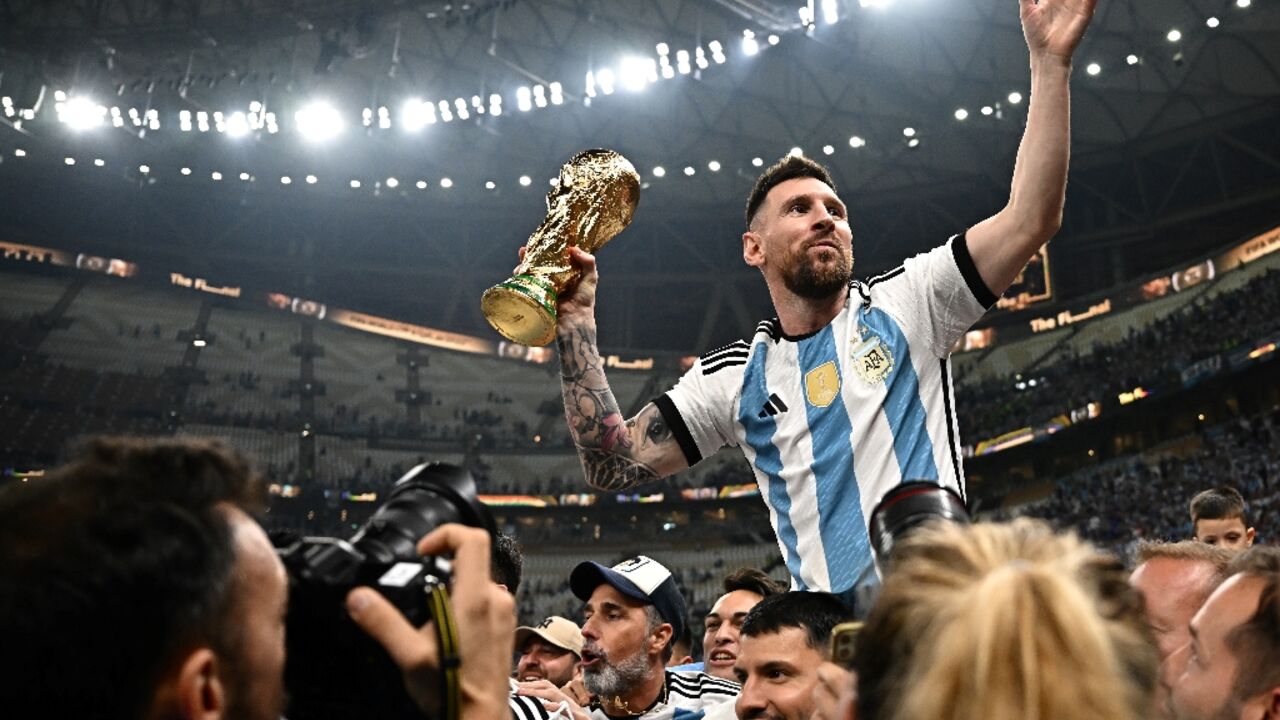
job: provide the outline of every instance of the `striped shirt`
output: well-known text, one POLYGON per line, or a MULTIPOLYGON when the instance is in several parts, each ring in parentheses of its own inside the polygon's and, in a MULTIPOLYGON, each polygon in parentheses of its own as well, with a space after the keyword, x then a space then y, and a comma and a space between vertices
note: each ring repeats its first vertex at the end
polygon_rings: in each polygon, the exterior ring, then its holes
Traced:
POLYGON ((997 300, 979 276, 962 234, 945 244, 867 282, 851 281, 845 307, 826 327, 802 337, 786 336, 776 318, 759 323, 753 337, 704 354, 669 392, 655 400, 691 466, 726 445, 738 445, 752 466, 795 589, 845 593, 876 577, 867 521, 876 503, 891 487, 908 480, 930 480, 965 492, 948 354, 955 342, 997 300))
MULTIPOLYGON (((714 677, 706 673, 677 671, 665 670, 666 680, 665 696, 639 716, 627 716, 636 720, 702 720, 708 710, 727 702, 732 706, 740 691, 740 686, 734 682, 714 677)), ((598 703, 594 703, 588 708, 593 720, 611 720, 598 703)))

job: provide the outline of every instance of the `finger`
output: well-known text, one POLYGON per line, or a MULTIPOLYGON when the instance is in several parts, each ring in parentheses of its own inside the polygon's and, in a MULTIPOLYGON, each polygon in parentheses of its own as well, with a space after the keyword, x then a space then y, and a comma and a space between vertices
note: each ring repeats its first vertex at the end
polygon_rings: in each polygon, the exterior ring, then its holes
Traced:
POLYGON ((518 250, 518 257, 522 263, 527 253, 527 246, 521 246, 518 250))
POLYGON ((576 246, 570 246, 570 257, 573 264, 585 274, 596 271, 596 260, 593 254, 587 252, 576 246))
MULTIPOLYGON (((487 584, 490 580, 490 541, 488 533, 483 530, 452 523, 443 525, 422 538, 416 548, 421 555, 439 555, 452 552, 454 556, 453 563, 453 584, 450 592, 456 597, 479 599, 486 596, 487 584)), ((479 602, 475 602, 476 609, 482 609, 479 602)), ((462 609, 456 605, 454 609, 462 609)))
POLYGON ((357 587, 348 594, 346 604, 348 613, 356 624, 386 650, 396 664, 402 668, 419 667, 424 665, 435 666, 437 653, 434 640, 417 631, 396 607, 374 590, 367 587, 357 587))

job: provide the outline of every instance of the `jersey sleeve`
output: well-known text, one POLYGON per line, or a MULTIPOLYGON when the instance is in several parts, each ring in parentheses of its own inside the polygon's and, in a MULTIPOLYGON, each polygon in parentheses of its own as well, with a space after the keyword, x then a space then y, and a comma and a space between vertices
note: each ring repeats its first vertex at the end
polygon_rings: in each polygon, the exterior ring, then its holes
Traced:
POLYGON ((898 274, 888 273, 882 282, 874 279, 868 283, 874 303, 886 309, 913 335, 914 342, 925 342, 937 358, 945 357, 956 342, 998 300, 980 276, 969 252, 964 233, 953 237, 944 245, 906 260, 898 274))
POLYGON ((742 342, 708 353, 701 357, 671 389, 654 400, 682 450, 690 467, 715 453, 723 446, 737 444, 733 430, 733 417, 742 374, 749 352, 748 343, 742 342))

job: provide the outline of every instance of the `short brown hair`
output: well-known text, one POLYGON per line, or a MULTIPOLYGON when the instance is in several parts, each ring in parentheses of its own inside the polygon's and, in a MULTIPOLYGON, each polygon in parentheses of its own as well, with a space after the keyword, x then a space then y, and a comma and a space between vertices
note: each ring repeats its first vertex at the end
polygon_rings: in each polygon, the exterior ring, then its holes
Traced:
POLYGON ((1164 558, 1208 563, 1214 566, 1218 573, 1225 579, 1227 569, 1237 553, 1215 545, 1192 541, 1167 542, 1143 540, 1139 542, 1134 552, 1134 565, 1139 565, 1157 558, 1164 558))
POLYGON ((1249 698, 1280 685, 1280 548, 1268 547, 1253 547, 1239 554, 1229 568, 1228 572, 1258 578, 1264 582, 1256 610, 1249 620, 1233 629, 1227 636, 1227 644, 1237 660, 1239 669, 1233 684, 1233 695, 1239 699, 1249 698))
POLYGON ((788 180, 807 177, 816 179, 828 185, 836 193, 837 187, 827 168, 814 160, 803 156, 788 155, 766 169, 757 179, 749 196, 745 212, 746 227, 751 226, 755 216, 768 193, 772 188, 788 180))
POLYGON ((1191 501, 1189 507, 1194 533, 1196 524, 1203 519, 1223 519, 1240 518, 1243 524, 1248 528, 1248 522, 1246 517, 1244 500, 1240 492, 1231 486, 1219 486, 1200 492, 1191 501))
POLYGON ((744 590, 755 593, 763 598, 784 592, 787 588, 757 568, 740 568, 724 578, 723 585, 725 594, 740 590, 744 590))

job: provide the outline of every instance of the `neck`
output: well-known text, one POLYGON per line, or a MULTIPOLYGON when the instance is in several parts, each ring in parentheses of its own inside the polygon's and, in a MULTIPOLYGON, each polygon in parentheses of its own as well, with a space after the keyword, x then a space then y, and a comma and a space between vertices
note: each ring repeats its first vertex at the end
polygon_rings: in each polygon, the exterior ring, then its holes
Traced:
POLYGON ((601 697, 599 700, 606 714, 618 716, 639 715, 651 706, 662 696, 665 686, 665 668, 660 663, 651 666, 652 671, 649 678, 639 683, 627 693, 614 697, 601 697))
POLYGON ((770 294, 784 334, 791 336, 805 335, 818 331, 830 323, 843 309, 848 297, 848 287, 842 287, 828 298, 812 299, 798 296, 784 288, 771 288, 770 294))

